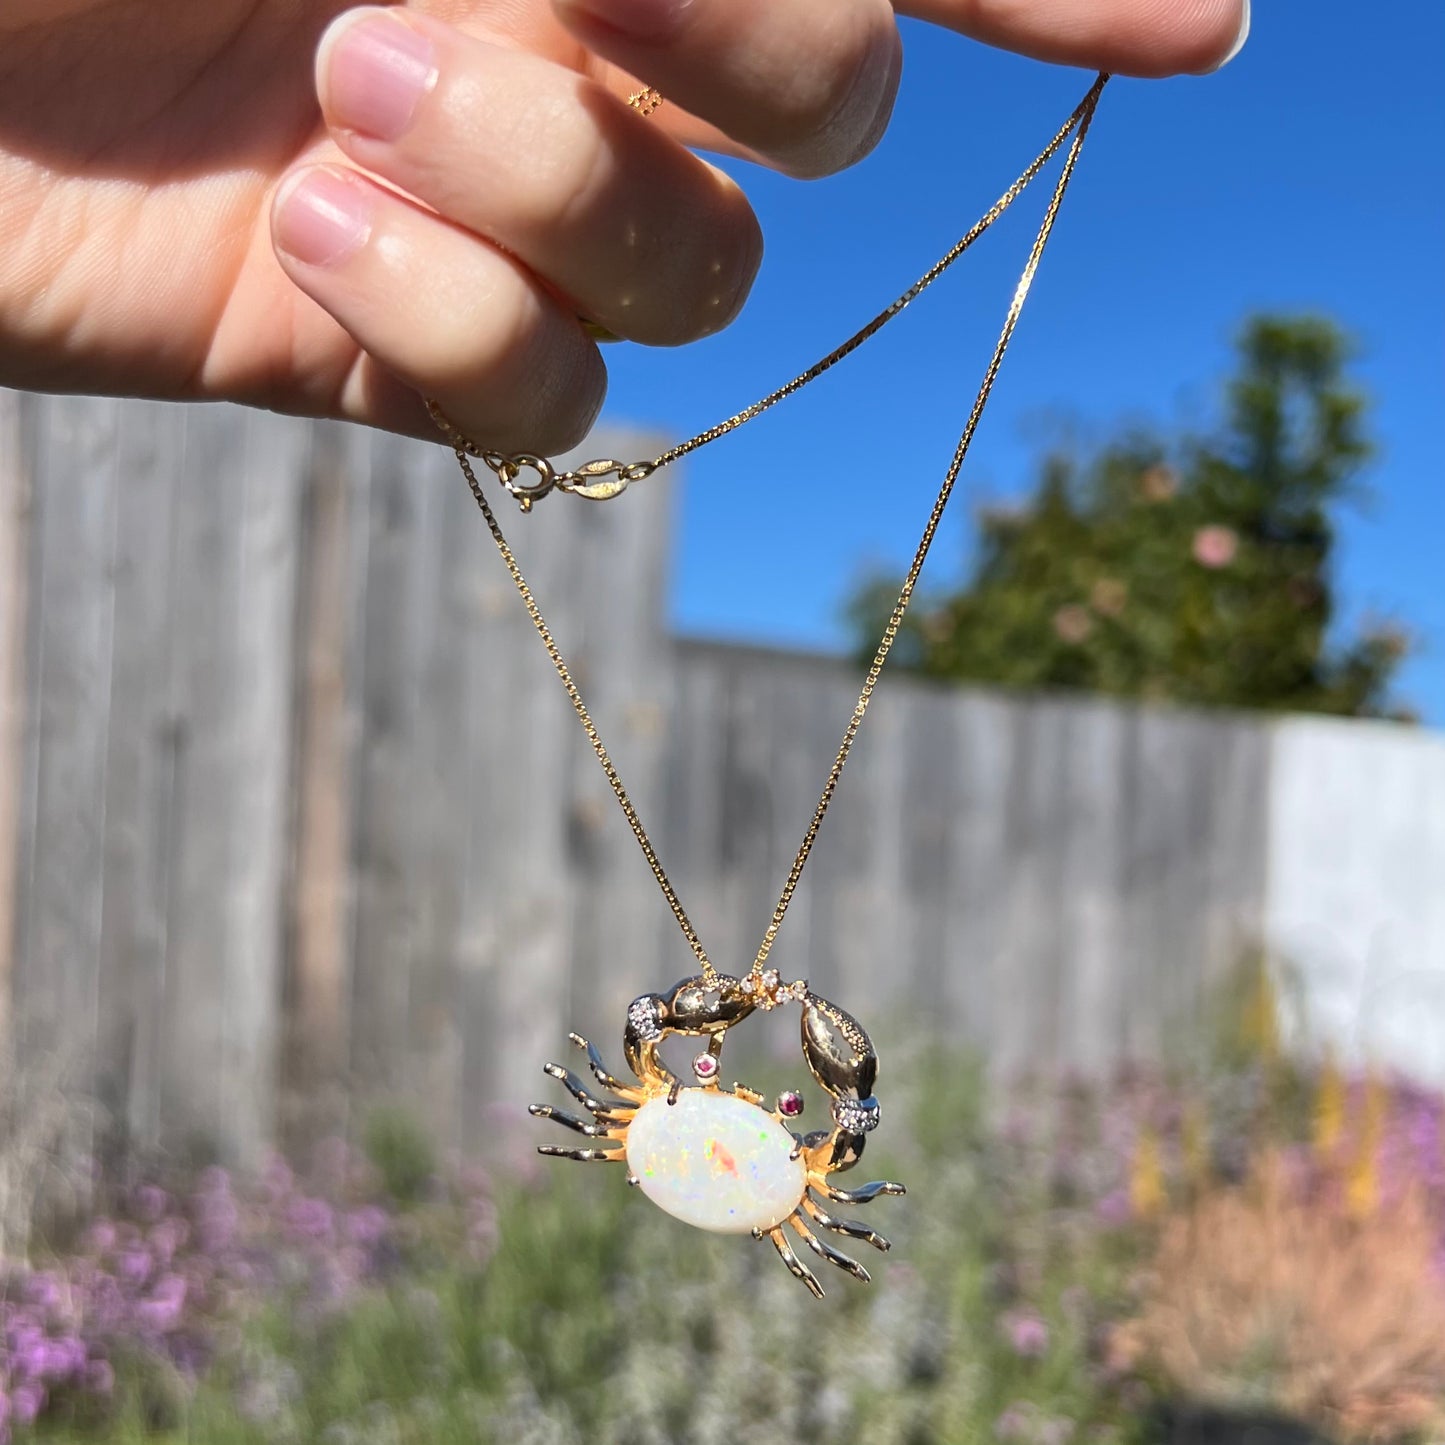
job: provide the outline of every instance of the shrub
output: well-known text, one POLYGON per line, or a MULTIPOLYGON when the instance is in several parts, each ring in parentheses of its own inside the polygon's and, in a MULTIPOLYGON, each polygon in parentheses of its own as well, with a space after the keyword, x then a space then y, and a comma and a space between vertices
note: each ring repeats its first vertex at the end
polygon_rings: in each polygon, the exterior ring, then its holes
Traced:
POLYGON ((1274 1404, 1347 1439, 1396 1439, 1445 1422, 1445 1295, 1439 1272, 1440 1227, 1421 1188, 1364 1212, 1351 1207, 1351 1190, 1335 1188, 1296 1156, 1275 1148, 1264 1155, 1245 1184, 1214 1189, 1164 1224, 1145 1288, 1142 1313, 1115 1335, 1116 1358, 1158 1371, 1172 1390, 1226 1405, 1274 1404))

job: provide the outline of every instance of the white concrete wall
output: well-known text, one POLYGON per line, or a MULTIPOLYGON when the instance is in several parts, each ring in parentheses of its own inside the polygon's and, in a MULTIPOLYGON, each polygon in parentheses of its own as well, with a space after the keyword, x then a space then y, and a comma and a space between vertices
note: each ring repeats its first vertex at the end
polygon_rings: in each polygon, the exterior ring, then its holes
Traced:
POLYGON ((1437 1084, 1445 1084, 1445 736, 1401 726, 1300 718, 1273 725, 1264 928, 1271 958, 1296 986, 1294 1030, 1305 1046, 1332 1048, 1343 1062, 1401 1069, 1437 1084))

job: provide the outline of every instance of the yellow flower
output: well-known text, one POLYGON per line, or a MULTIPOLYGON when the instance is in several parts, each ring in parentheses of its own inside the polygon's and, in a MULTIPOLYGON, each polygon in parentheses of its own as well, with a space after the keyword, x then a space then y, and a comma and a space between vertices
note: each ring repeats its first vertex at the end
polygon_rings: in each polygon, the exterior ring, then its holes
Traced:
POLYGON ((1129 1186, 1130 1206, 1135 1217, 1148 1219, 1158 1216, 1165 1202, 1165 1190, 1158 1137, 1153 1130, 1146 1126, 1141 1129, 1136 1141, 1131 1167, 1129 1186))
POLYGON ((1328 1053, 1321 1068, 1313 1113, 1313 1142, 1317 1157, 1323 1161, 1329 1160, 1337 1150, 1343 1132, 1346 1101, 1345 1082, 1332 1053, 1328 1053))

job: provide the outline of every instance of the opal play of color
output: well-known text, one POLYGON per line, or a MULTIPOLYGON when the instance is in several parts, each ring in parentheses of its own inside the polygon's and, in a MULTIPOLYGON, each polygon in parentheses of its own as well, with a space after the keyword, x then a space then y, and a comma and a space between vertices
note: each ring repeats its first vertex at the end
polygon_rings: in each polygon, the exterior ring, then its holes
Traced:
POLYGON ((673 1105, 664 1097, 650 1099, 634 1115, 626 1136, 626 1163, 645 1194, 661 1209, 688 1224, 714 1232, 737 1233, 771 1229, 795 1211, 808 1183, 805 1160, 789 1158, 796 1144, 790 1133, 765 1110, 733 1095, 712 1090, 683 1089, 673 1105))

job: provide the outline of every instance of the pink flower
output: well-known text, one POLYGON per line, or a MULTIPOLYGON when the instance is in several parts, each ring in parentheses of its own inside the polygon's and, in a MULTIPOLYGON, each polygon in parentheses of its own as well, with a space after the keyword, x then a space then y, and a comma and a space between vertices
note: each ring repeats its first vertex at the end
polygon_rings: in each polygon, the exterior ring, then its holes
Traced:
POLYGON ((1080 604, 1069 604, 1060 608, 1055 614, 1053 620, 1054 630, 1061 640, 1071 645, 1077 645, 1086 640, 1093 628, 1093 621, 1088 611, 1080 604))
POLYGON ((1039 1358, 1047 1352, 1049 1340, 1048 1324, 1036 1313, 1028 1310, 1018 1310, 1006 1314, 1001 1321, 1004 1334, 1015 1354, 1025 1358, 1039 1358))
POLYGON ((1212 569, 1221 569, 1229 566, 1236 557, 1239 539, 1237 533, 1231 528, 1220 525, 1209 525, 1198 529, 1194 535, 1192 546, 1193 558, 1202 566, 1212 569))

